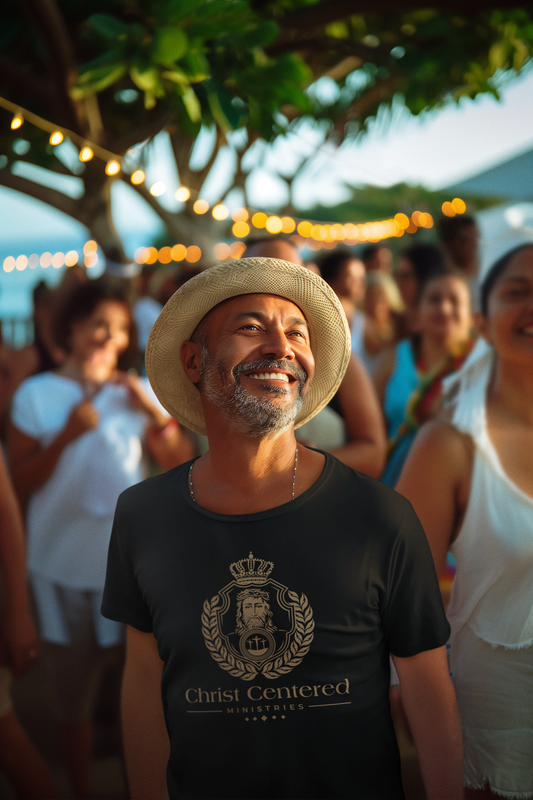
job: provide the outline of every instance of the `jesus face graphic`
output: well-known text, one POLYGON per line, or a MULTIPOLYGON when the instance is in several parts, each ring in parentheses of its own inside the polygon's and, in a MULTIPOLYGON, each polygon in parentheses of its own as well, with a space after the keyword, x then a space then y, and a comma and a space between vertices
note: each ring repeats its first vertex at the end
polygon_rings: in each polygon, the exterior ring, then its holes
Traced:
POLYGON ((248 589, 239 593, 237 600, 237 625, 236 632, 241 633, 254 628, 263 628, 276 630, 271 621, 272 613, 270 609, 268 593, 257 589, 248 589))

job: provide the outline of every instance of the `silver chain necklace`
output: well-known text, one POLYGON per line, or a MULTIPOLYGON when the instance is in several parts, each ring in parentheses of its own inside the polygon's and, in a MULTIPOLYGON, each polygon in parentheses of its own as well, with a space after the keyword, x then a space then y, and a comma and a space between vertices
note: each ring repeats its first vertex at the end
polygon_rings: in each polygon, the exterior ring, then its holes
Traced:
MULTIPOLYGON (((296 499, 295 498, 295 487, 297 466, 298 456, 298 445, 296 448, 294 466, 292 488, 292 500, 296 499)), ((189 489, 191 498, 193 502, 196 502, 194 495, 192 476, 192 472, 193 468, 195 462, 193 461, 190 466, 188 476, 189 489)))

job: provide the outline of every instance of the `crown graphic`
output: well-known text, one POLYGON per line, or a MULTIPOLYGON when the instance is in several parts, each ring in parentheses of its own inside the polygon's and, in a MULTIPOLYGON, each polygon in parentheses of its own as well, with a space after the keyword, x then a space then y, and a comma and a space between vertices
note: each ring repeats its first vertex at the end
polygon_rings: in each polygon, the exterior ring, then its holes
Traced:
POLYGON ((273 562, 267 561, 257 558, 256 559, 250 551, 248 558, 231 564, 229 568, 232 575, 237 584, 245 586, 248 585, 260 585, 266 583, 270 574, 274 567, 273 562))

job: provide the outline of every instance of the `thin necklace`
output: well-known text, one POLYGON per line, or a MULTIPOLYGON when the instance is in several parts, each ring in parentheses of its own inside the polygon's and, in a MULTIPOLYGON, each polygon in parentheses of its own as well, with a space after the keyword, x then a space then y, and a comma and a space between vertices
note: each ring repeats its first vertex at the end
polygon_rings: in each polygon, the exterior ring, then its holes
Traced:
MULTIPOLYGON (((295 455, 293 476, 292 489, 292 500, 296 499, 295 498, 295 487, 297 466, 298 456, 298 445, 296 448, 295 455)), ((193 468, 195 462, 193 461, 190 466, 188 476, 189 489, 191 498, 193 502, 196 502, 194 495, 192 476, 192 472, 193 468)))

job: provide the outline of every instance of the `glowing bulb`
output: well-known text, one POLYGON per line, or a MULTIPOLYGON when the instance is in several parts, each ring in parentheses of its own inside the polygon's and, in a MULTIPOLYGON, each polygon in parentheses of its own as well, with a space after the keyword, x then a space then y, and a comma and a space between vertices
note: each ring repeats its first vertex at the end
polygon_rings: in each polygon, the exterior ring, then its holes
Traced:
POLYGON ((52 261, 52 265, 55 269, 59 269, 60 268, 64 265, 65 261, 65 254, 61 252, 56 252, 53 256, 52 261))
POLYGON ((175 261, 180 261, 184 260, 186 256, 187 248, 182 244, 177 244, 172 247, 171 251, 172 259, 175 261))
POLYGON ((466 205, 464 201, 462 199, 458 198, 454 198, 451 203, 452 206, 456 214, 463 214, 466 210, 466 205))
POLYGON ((203 199, 199 199, 194 202, 193 208, 194 212, 198 214, 204 214, 209 210, 209 205, 207 201, 203 199))
POLYGON ((17 257, 16 262, 16 268, 19 272, 23 270, 27 267, 28 263, 28 259, 25 255, 21 255, 17 257))
POLYGON ((63 134, 59 131, 54 131, 51 135, 49 139, 50 144, 55 146, 60 144, 63 140, 64 138, 63 134))
POLYGON ((281 218, 282 228, 282 232, 288 234, 292 233, 296 227, 296 223, 291 217, 285 216, 281 218))
POLYGON ((456 214, 456 212, 453 206, 453 204, 447 201, 442 204, 442 213, 446 216, 450 217, 454 217, 456 214))
POLYGON ((226 219, 229 215, 229 210, 224 204, 220 203, 215 206, 212 210, 212 215, 215 220, 220 221, 226 219))
POLYGON ((82 148, 79 155, 79 160, 83 162, 87 162, 91 160, 92 159, 94 155, 93 150, 89 147, 87 146, 82 148))
POLYGON ((159 262, 165 264, 169 263, 172 259, 171 248, 166 246, 159 249, 158 258, 159 262))
POLYGON ((248 222, 249 214, 246 208, 236 208, 232 213, 232 218, 234 222, 248 222))
POLYGON ((66 252, 65 259, 65 263, 67 267, 70 267, 75 265, 78 261, 78 255, 77 251, 73 250, 66 252))
POLYGON ((409 227, 410 221, 406 214, 401 213, 397 213, 394 218, 401 230, 405 230, 409 227))
POLYGON ((190 197, 190 191, 187 187, 182 186, 176 190, 175 195, 176 200, 180 202, 186 202, 190 197))
POLYGON ((281 232, 283 224, 280 218, 276 216, 271 216, 266 220, 265 227, 268 232, 272 234, 276 234, 281 232))
POLYGON ((267 215, 261 212, 257 212, 252 217, 252 225, 257 228, 264 228, 266 224, 267 219, 267 215))
POLYGON ((240 238, 244 238, 248 236, 250 232, 250 227, 247 222, 240 221, 235 223, 232 227, 232 233, 235 237, 240 238))
POLYGON ((23 125, 24 121, 24 119, 21 114, 16 114, 13 118, 11 122, 11 130, 15 130, 19 128, 23 125))
POLYGON ((150 189, 150 194, 155 197, 161 196, 165 193, 166 189, 166 185, 162 181, 158 181, 153 184, 150 189))
POLYGON ((110 176, 116 175, 120 172, 121 168, 120 164, 115 160, 110 160, 107 164, 105 170, 106 174, 110 176))
POLYGON ((192 245, 187 248, 186 259, 189 263, 194 263, 198 261, 201 257, 202 253, 200 247, 196 246, 197 245, 192 245))
POLYGON ((83 248, 83 251, 84 255, 89 255, 92 253, 96 252, 97 248, 97 242, 93 240, 88 240, 85 244, 83 248))
POLYGON ((238 241, 233 243, 230 247, 230 254, 231 258, 237 260, 241 258, 246 249, 246 245, 242 241, 238 241))
POLYGON ((145 174, 143 170, 139 169, 133 172, 130 178, 131 183, 135 185, 138 185, 143 183, 145 179, 145 174))
POLYGON ((307 238, 311 235, 312 225, 309 221, 303 221, 298 224, 297 229, 298 232, 302 237, 307 238))
POLYGON ((3 264, 3 268, 5 272, 11 272, 15 268, 16 262, 14 257, 12 256, 7 256, 4 260, 3 264))
POLYGON ((227 260, 230 256, 230 248, 228 244, 222 242, 216 244, 213 249, 214 258, 218 261, 222 261, 227 260))

